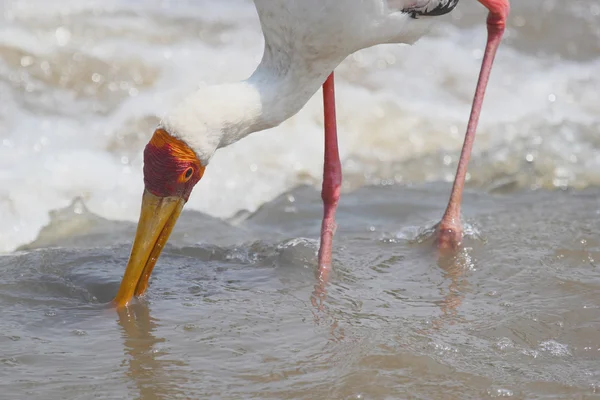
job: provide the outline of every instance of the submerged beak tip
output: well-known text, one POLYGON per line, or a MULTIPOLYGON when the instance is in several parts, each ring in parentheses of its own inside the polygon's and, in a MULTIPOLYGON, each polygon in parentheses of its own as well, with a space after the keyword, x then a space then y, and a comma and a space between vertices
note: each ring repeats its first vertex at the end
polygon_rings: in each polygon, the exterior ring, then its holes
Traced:
POLYGON ((158 258, 173 229, 185 203, 185 199, 178 197, 159 197, 145 190, 142 200, 142 206, 136 234, 127 266, 118 292, 112 303, 117 309, 126 307, 134 296, 142 295, 146 290, 151 273, 158 258))

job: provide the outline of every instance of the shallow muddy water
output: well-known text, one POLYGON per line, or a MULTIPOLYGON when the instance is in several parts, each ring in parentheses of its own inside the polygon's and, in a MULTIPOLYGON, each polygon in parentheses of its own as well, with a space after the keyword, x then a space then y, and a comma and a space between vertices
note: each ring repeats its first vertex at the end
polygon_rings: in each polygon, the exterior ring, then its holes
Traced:
POLYGON ((596 259, 600 259, 600 192, 528 192, 499 197, 472 191, 466 197, 468 236, 463 250, 456 256, 439 256, 426 232, 443 208, 448 186, 434 185, 366 187, 343 197, 334 254, 335 271, 325 291, 315 289, 316 240, 321 209, 318 192, 303 186, 272 201, 233 226, 199 213, 188 212, 177 227, 153 275, 148 295, 119 314, 105 305, 117 292, 135 224, 109 221, 90 214, 79 204, 56 213, 38 242, 21 251, 0 258, 3 280, 0 286, 2 345, 1 390, 12 398, 162 398, 387 399, 405 398, 444 399, 510 396, 518 398, 593 398, 600 380, 600 276, 596 259))

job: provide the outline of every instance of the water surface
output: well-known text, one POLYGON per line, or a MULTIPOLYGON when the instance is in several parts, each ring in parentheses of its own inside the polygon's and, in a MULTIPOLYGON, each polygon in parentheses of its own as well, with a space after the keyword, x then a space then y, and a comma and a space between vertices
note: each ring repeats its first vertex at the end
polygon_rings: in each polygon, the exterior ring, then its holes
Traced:
POLYGON ((448 187, 431 184, 407 188, 399 186, 367 187, 345 196, 340 206, 334 273, 324 293, 315 283, 316 243, 321 207, 317 191, 303 186, 269 203, 234 226, 196 212, 186 212, 157 266, 147 296, 118 314, 104 305, 116 294, 135 227, 130 223, 106 221, 77 206, 58 212, 38 243, 0 259, 3 276, 0 293, 3 318, 1 390, 15 398, 219 398, 330 399, 447 398, 480 398, 500 396, 519 398, 580 398, 594 395, 599 378, 600 281, 596 259, 600 258, 600 191, 564 192, 526 192, 504 197, 470 192, 466 199, 468 235, 464 249, 455 256, 438 256, 426 229, 441 213, 448 187))

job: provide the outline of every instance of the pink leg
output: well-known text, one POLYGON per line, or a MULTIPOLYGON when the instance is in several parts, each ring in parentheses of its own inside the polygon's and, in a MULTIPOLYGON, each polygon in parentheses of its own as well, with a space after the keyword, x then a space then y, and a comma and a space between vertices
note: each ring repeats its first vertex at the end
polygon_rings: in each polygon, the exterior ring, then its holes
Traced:
POLYGON ((324 169, 322 189, 322 198, 324 206, 324 214, 322 222, 319 255, 318 253, 319 271, 319 280, 326 283, 331 268, 332 252, 332 243, 334 234, 336 227, 335 218, 335 214, 340 195, 342 176, 342 169, 338 151, 335 104, 334 81, 334 75, 332 71, 323 86, 324 112, 325 140, 324 163, 324 169))
POLYGON ((478 122, 486 89, 496 52, 505 29, 505 23, 509 10, 508 0, 479 0, 491 11, 487 21, 488 39, 474 98, 469 121, 455 179, 447 208, 443 217, 437 228, 437 244, 440 249, 447 250, 455 249, 461 244, 463 235, 460 217, 460 210, 464 185, 467 171, 467 167, 472 149, 478 122))

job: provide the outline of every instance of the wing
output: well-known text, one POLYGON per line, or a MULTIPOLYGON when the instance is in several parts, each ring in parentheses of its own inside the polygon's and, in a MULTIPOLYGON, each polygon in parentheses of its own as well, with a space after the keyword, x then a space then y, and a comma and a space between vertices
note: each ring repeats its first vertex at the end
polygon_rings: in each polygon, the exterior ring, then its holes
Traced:
POLYGON ((418 18, 420 16, 438 16, 446 14, 452 11, 457 5, 459 0, 386 0, 389 8, 399 10, 409 14, 414 18, 418 18))
POLYGON ((295 55, 301 55, 301 59, 305 61, 329 55, 340 55, 344 57, 360 49, 382 43, 412 43, 427 31, 428 26, 425 18, 419 22, 414 21, 420 16, 440 15, 449 12, 455 7, 459 0, 253 0, 259 17, 265 40, 265 55, 278 55, 272 58, 283 64, 291 64, 295 55))

